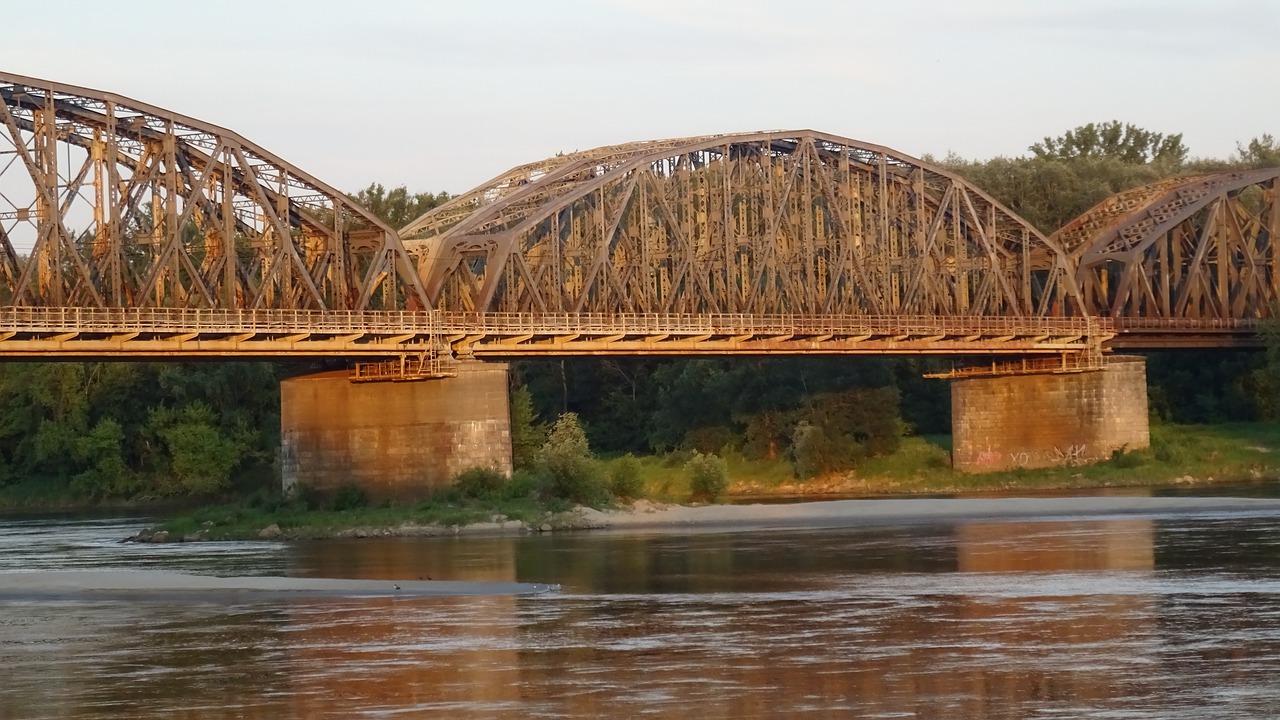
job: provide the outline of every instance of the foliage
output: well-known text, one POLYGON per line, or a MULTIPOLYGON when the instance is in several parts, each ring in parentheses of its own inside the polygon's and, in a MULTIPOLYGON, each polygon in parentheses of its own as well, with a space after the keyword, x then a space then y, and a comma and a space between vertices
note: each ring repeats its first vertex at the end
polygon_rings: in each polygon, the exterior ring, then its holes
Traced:
POLYGON ((279 403, 277 367, 259 363, 188 364, 59 362, 55 363, 0 363, 0 484, 23 484, 25 497, 43 497, 60 503, 72 498, 112 501, 137 497, 206 495, 231 489, 240 480, 246 488, 269 478, 279 440, 279 403))
POLYGON ((447 201, 450 197, 448 193, 410 193, 404 185, 388 190, 382 184, 374 182, 364 189, 351 196, 356 202, 383 220, 394 229, 401 229, 423 214, 447 201))
POLYGON ((633 454, 628 454, 614 461, 610 469, 610 490, 613 496, 621 500, 626 501, 637 499, 643 495, 644 485, 640 472, 641 468, 640 464, 633 454))
POLYGON ((715 455, 708 455, 697 453, 685 464, 684 469, 689 478, 691 499, 697 501, 715 502, 727 490, 729 482, 727 464, 723 459, 715 455))
POLYGON ((547 429, 537 421, 537 413, 534 407, 532 396, 527 387, 522 385, 515 388, 510 397, 510 416, 512 455, 513 468, 518 469, 532 469, 536 463, 538 450, 546 440, 547 429))
POLYGON ((1230 164, 1250 168, 1270 168, 1280 166, 1280 148, 1272 134, 1264 134, 1251 140, 1246 144, 1237 143, 1237 150, 1231 159, 1230 164))
MULTIPOLYGON (((1277 398, 1269 389, 1280 377, 1268 369, 1280 365, 1280 352, 1273 356, 1255 351, 1218 349, 1152 352, 1147 354, 1147 366, 1149 410, 1153 418, 1164 422, 1181 423, 1219 423, 1237 420, 1261 420, 1275 417, 1277 398)), ((1263 323, 1264 343, 1267 337, 1269 321, 1263 323)))
POLYGON ((799 477, 811 477, 850 469, 862 458, 889 454, 896 450, 901 441, 902 425, 897 412, 899 397, 895 388, 852 389, 841 393, 827 393, 810 398, 805 408, 801 411, 793 434, 791 452, 799 477))
POLYGON ((507 477, 499 470, 489 467, 470 467, 457 474, 452 484, 458 493, 465 498, 481 498, 493 496, 505 487, 508 481, 507 477))
POLYGON ((226 488, 229 484, 231 472, 239 463, 247 451, 249 443, 248 431, 244 428, 233 428, 229 433, 216 426, 216 417, 212 408, 197 400, 177 410, 163 407, 151 411, 149 426, 163 441, 169 452, 169 466, 173 482, 170 494, 208 495, 226 488))
POLYGON ((538 470, 546 477, 545 496, 598 507, 608 501, 608 490, 603 470, 592 456, 585 433, 576 414, 571 412, 562 414, 551 428, 546 442, 538 453, 538 470))
POLYGON ((1128 164, 1142 164, 1158 162, 1180 165, 1186 158, 1188 151, 1182 141, 1182 134, 1165 135, 1140 128, 1132 124, 1109 121, 1101 123, 1090 123, 1073 129, 1056 138, 1046 137, 1040 142, 1032 144, 1029 149, 1037 159, 1070 160, 1084 158, 1112 158, 1128 164))
POLYGON ((81 494, 90 497, 110 497, 128 495, 140 488, 135 475, 126 467, 122 453, 124 435, 122 425, 110 418, 105 418, 97 423, 92 429, 76 440, 74 456, 76 461, 86 468, 72 478, 72 488, 81 494))
POLYGON ((332 498, 331 509, 337 512, 341 512, 360 509, 368 506, 368 495, 358 484, 348 483, 339 487, 332 498))
POLYGON ((1263 359, 1253 373, 1253 378, 1259 390, 1255 397, 1259 398, 1266 409, 1265 416, 1273 420, 1280 415, 1280 308, 1272 308, 1272 317, 1259 322, 1259 332, 1264 344, 1265 352, 1263 359))
POLYGON ((1117 158, 1105 156, 1087 156, 1072 160, 1048 157, 994 158, 980 163, 950 156, 940 163, 991 195, 1045 233, 1051 233, 1115 193, 1158 180, 1170 174, 1170 169, 1149 165, 1128 163, 1117 158))

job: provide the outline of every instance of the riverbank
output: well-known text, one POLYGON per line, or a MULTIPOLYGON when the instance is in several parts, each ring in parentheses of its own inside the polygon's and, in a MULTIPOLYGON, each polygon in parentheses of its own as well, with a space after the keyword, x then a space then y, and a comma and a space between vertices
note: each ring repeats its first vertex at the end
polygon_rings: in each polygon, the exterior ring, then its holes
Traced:
MULTIPOLYGON (((310 525, 283 530, 275 524, 258 533, 259 539, 282 540, 383 537, 484 536, 591 530, 627 532, 753 532, 775 530, 814 530, 872 526, 973 521, 1046 520, 1061 517, 1103 517, 1130 516, 1163 517, 1215 514, 1280 514, 1280 498, 1205 497, 1201 496, 1161 497, 1134 495, 1102 495, 1063 497, 857 499, 739 505, 665 506, 642 500, 628 506, 603 510, 581 507, 548 516, 541 525, 518 521, 484 522, 450 526, 407 522, 395 525, 364 525, 326 530, 310 525)), ((175 541, 181 538, 147 535, 136 539, 156 542, 175 541)))
MULTIPOLYGON (((776 502, 839 497, 1035 494, 1061 492, 1091 492, 1130 488, 1195 487, 1247 483, 1262 487, 1280 478, 1280 426, 1271 422, 1209 426, 1153 426, 1151 448, 1119 453, 1094 465, 977 474, 957 473, 950 468, 946 439, 907 437, 899 451, 887 457, 864 459, 855 471, 799 481, 786 461, 749 460, 726 452, 730 484, 724 499, 730 502, 776 502)), ((500 534, 596 528, 605 523, 599 510, 572 510, 563 503, 541 503, 527 496, 503 498, 440 498, 413 505, 321 509, 301 503, 251 501, 201 509, 166 522, 137 539, 156 541, 247 539, 271 540, 409 535, 500 534)), ((680 456, 638 458, 643 501, 628 512, 640 518, 673 511, 690 498, 689 478, 683 473, 680 456)), ((625 512, 610 516, 622 523, 625 512)))

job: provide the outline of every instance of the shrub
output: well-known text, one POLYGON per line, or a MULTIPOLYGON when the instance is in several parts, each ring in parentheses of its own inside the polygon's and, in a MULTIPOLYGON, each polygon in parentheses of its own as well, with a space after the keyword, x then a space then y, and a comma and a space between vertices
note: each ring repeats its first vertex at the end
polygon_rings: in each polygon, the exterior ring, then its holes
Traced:
POLYGON ((728 474, 727 465, 724 460, 714 455, 706 455, 698 453, 686 463, 684 468, 690 477, 691 499, 711 502, 717 500, 728 488, 728 474))
POLYGON ((622 500, 632 500, 643 496, 644 485, 640 475, 640 462, 631 454, 629 453, 616 461, 611 468, 610 483, 610 490, 615 497, 622 500))
POLYGON ((508 480, 506 476, 496 469, 487 467, 470 467, 457 474, 453 481, 453 485, 462 497, 471 498, 479 498, 491 496, 502 490, 508 480))
POLYGON ((798 477, 808 479, 830 472, 846 470, 853 466, 853 462, 857 449, 851 441, 844 437, 833 438, 819 425, 802 422, 794 428, 793 443, 790 449, 795 470, 798 477))
POLYGON ((591 456, 588 441, 575 413, 564 413, 556 422, 548 434, 548 438, 539 453, 538 463, 539 471, 546 479, 544 495, 586 505, 599 506, 607 502, 609 494, 603 471, 600 466, 591 456))
POLYGON ((504 485, 499 494, 500 499, 509 500, 534 499, 547 484, 546 477, 530 470, 516 470, 509 481, 504 485))
POLYGON ((543 494, 549 498, 556 498, 591 506, 599 506, 607 503, 609 496, 605 475, 599 463, 588 457, 561 455, 544 459, 543 470, 547 479, 543 494))
POLYGON ((737 438, 734 432, 727 427, 715 426, 693 428, 686 433, 682 446, 685 449, 708 454, 719 452, 727 445, 734 443, 737 438))
POLYGON ((1172 465, 1186 465, 1191 459, 1191 455, 1183 445, 1153 434, 1151 438, 1151 448, 1154 458, 1159 462, 1172 465))
POLYGON ((363 508, 368 506, 368 498, 366 492, 360 487, 353 483, 347 483, 338 488, 333 497, 330 507, 335 511, 343 511, 363 508))

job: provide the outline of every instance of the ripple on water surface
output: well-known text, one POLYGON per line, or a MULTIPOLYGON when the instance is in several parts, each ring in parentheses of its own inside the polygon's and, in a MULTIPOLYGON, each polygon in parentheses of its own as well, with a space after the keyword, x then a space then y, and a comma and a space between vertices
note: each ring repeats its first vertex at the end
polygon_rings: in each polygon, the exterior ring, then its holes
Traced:
POLYGON ((1061 519, 1048 522, 975 522, 924 527, 731 535, 384 541, 306 546, 259 543, 157 546, 118 545, 142 523, 0 523, 0 571, 140 567, 175 572, 374 580, 426 576, 439 580, 562 583, 562 591, 539 596, 260 598, 234 602, 0 601, 0 717, 109 718, 147 716, 300 718, 365 716, 750 718, 763 717, 1251 718, 1280 715, 1280 526, 1276 517, 1224 516, 1194 519, 1061 519))

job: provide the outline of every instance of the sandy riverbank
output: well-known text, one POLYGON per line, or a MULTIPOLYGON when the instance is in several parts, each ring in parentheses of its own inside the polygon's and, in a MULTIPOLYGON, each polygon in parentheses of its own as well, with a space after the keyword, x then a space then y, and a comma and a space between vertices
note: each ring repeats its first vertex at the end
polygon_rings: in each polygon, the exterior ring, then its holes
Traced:
POLYGON ((775 504, 716 505, 696 506, 662 505, 640 500, 629 508, 601 511, 583 507, 553 515, 533 524, 516 521, 484 522, 461 526, 406 524, 388 527, 306 528, 289 529, 269 528, 259 537, 278 540, 338 538, 508 535, 525 533, 575 531, 628 532, 721 532, 843 528, 882 525, 961 522, 972 520, 1022 520, 1133 515, 1158 517, 1215 514, 1280 514, 1280 499, 1191 497, 1091 496, 1063 497, 940 499, 931 498, 838 500, 775 504))
POLYGON ((973 520, 1025 519, 1088 516, 1133 515, 1176 516, 1225 513, 1280 513, 1280 499, 1227 498, 1223 497, 1145 497, 1103 496, 1099 497, 932 499, 862 499, 779 504, 684 506, 657 506, 641 503, 629 510, 603 512, 581 508, 575 511, 591 528, 604 530, 737 529, 813 529, 851 527, 870 525, 945 522, 973 520))

